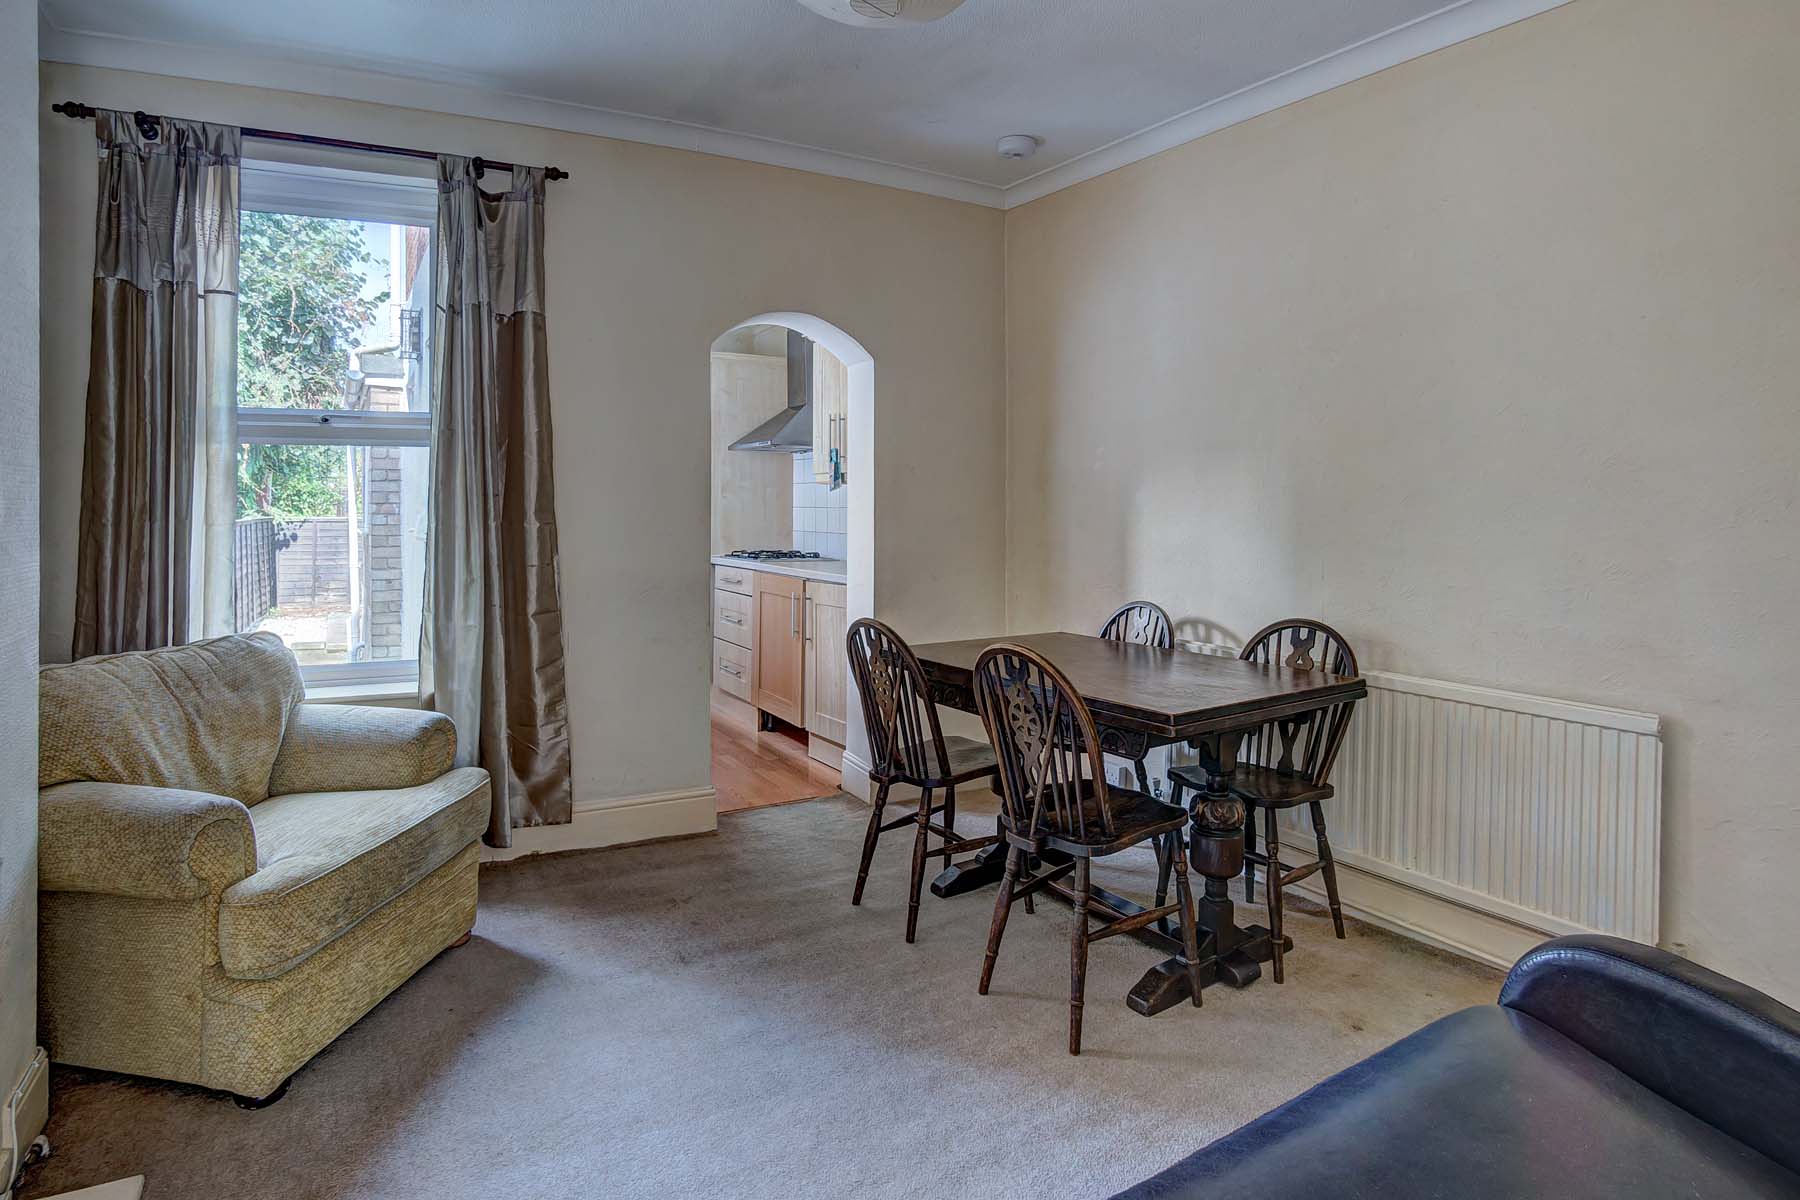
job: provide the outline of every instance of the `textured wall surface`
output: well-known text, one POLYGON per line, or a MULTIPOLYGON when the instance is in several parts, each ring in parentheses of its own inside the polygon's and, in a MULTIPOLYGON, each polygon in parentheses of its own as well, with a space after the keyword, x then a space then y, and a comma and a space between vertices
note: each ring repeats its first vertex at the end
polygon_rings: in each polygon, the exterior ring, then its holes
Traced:
POLYGON ((1703 962, 1800 1002, 1800 956, 1790 914, 1800 907, 1800 834, 1792 777, 1800 678, 1800 403, 1800 153, 1791 117, 1800 107, 1800 6, 1785 0, 1696 5, 1678 0, 1578 0, 1573 4, 1308 100, 1022 207, 1008 214, 1009 620, 1016 627, 1085 628, 1132 594, 1154 597, 1184 620, 1184 635, 1240 639, 1277 616, 1313 612, 1343 629, 1368 667, 1659 712, 1666 718, 1663 932, 1703 962))
POLYGON ((36 985, 37 645, 39 298, 37 288, 38 244, 36 7, 25 0, 0 0, 0 143, 7 163, 0 176, 0 261, 7 265, 8 285, 0 289, 0 461, 0 1093, 9 1092, 31 1054, 35 1036, 36 985))
MULTIPOLYGON (((574 178, 551 184, 547 215, 549 342, 576 804, 708 786, 711 625, 709 471, 711 343, 728 328, 763 311, 812 312, 858 338, 875 358, 875 608, 922 640, 995 628, 1002 618, 1003 214, 977 206, 704 155, 521 126, 172 78, 46 64, 45 94, 77 96, 89 103, 561 166, 574 178)), ((44 216, 44 654, 64 657, 69 644, 88 333, 95 177, 92 126, 46 113, 42 124, 44 216)))

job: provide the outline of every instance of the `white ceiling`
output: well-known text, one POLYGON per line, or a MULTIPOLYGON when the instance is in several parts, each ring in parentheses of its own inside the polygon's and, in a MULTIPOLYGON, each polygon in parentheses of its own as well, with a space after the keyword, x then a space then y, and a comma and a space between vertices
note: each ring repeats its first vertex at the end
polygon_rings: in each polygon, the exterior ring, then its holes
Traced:
MULTIPOLYGON (((941 22, 871 31, 839 25, 789 0, 248 0, 45 0, 45 57, 156 69, 173 52, 188 51, 189 61, 224 60, 248 54, 301 67, 339 68, 566 106, 568 112, 627 114, 894 165, 917 177, 879 180, 956 195, 927 177, 976 185, 970 199, 1019 184, 1150 129, 1332 56, 1347 61, 1384 33, 1408 25, 1389 41, 1404 42, 1434 12, 1483 8, 1509 20, 1552 5, 1544 0, 1036 0, 970 0, 941 22), (1034 159, 1013 162, 997 157, 994 140, 1007 133, 1034 133, 1044 143, 1034 159)), ((1444 12, 1437 25, 1466 27, 1465 14, 1444 12)))

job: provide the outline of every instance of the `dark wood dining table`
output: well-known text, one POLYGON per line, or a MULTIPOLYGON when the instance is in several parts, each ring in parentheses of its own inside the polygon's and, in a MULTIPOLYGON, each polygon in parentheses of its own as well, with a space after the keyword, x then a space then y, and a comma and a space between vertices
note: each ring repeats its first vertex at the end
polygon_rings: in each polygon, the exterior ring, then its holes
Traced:
MULTIPOLYGON (((974 713, 973 668, 983 649, 1002 641, 1023 645, 1047 657, 1063 671, 1091 709, 1104 751, 1133 758, 1156 746, 1186 743, 1194 747, 1209 785, 1190 802, 1190 860, 1205 880, 1204 895, 1197 899, 1202 987, 1221 981, 1238 988, 1253 983, 1272 954, 1269 929, 1259 925, 1238 926, 1227 884, 1242 871, 1245 806, 1230 793, 1242 738, 1270 719, 1299 717, 1367 694, 1362 678, 1266 666, 1216 655, 1135 645, 1073 633, 1038 633, 925 644, 914 647, 937 704, 974 713)), ((1181 943, 1168 929, 1151 925, 1133 935, 1170 955, 1147 971, 1126 998, 1133 1011, 1152 1016, 1192 996, 1181 943)), ((946 868, 931 885, 935 896, 954 897, 999 881, 1004 870, 1004 844, 946 868)), ((1094 901, 1122 916, 1144 911, 1141 905, 1096 887, 1094 901)))

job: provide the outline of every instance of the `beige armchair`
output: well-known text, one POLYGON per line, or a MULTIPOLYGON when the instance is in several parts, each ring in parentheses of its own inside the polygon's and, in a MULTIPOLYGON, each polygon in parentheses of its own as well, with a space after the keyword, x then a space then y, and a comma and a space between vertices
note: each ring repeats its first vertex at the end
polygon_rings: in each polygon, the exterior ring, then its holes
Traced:
POLYGON ((195 1083, 262 1104, 279 1096, 293 1072, 474 924, 480 835, 489 820, 489 779, 480 768, 452 768, 456 734, 448 718, 425 712, 305 704, 294 658, 272 634, 255 634, 45 668, 41 673, 40 826, 40 1010, 43 1035, 56 1062, 195 1083))

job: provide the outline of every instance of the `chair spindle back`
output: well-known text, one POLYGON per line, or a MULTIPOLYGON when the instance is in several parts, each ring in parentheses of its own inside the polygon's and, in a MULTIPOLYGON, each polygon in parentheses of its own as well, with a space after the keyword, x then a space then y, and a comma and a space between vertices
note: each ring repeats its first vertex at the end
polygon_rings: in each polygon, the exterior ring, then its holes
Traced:
POLYGON ((1091 714, 1078 692, 1051 662, 1024 646, 1002 642, 985 650, 975 664, 973 680, 977 705, 998 760, 1005 822, 1018 835, 1033 838, 1049 835, 1087 841, 1115 835, 1115 826, 1098 734, 1091 714))
POLYGON ((1151 601, 1137 600, 1123 605, 1110 616, 1101 628, 1099 636, 1106 639, 1173 650, 1173 624, 1166 610, 1151 601))
POLYGON ((846 635, 847 654, 862 706, 876 777, 904 776, 916 780, 946 778, 950 772, 941 727, 922 666, 907 643, 891 627, 871 618, 860 618, 849 626, 846 635))
MULTIPOLYGON (((1245 737, 1240 749, 1240 761, 1264 766, 1325 785, 1347 731, 1355 701, 1344 701, 1307 715, 1267 722, 1245 737)), ((1240 653, 1241 660, 1297 671, 1323 670, 1338 676, 1358 675, 1356 655, 1342 636, 1324 623, 1309 619, 1288 619, 1271 624, 1256 634, 1240 653)))

